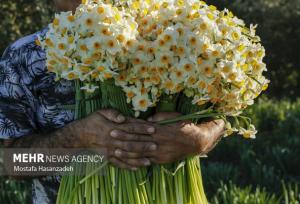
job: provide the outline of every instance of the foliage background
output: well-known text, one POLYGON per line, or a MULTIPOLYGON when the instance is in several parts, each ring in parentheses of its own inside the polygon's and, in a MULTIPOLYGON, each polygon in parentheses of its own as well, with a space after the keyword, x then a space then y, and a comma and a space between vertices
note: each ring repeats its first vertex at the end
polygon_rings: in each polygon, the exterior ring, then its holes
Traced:
MULTIPOLYGON (((207 0, 208 3, 216 5, 221 9, 225 7, 231 10, 239 17, 244 19, 247 24, 259 24, 258 33, 261 37, 267 52, 266 62, 269 70, 267 74, 272 82, 265 98, 260 100, 255 106, 248 110, 248 114, 252 117, 260 132, 257 139, 253 141, 246 141, 237 136, 224 139, 203 163, 203 171, 208 195, 212 203, 237 204, 249 203, 258 204, 290 203, 295 204, 300 202, 300 193, 298 187, 300 183, 300 100, 300 11, 300 0, 257 0, 253 1, 247 0, 207 0)), ((0 0, 0 54, 11 43, 22 36, 33 33, 47 26, 54 13, 52 0, 0 0)), ((0 196, 0 203, 30 203, 30 184, 26 182, 16 182, 0 177, 0 185, 2 189, 0 196)))

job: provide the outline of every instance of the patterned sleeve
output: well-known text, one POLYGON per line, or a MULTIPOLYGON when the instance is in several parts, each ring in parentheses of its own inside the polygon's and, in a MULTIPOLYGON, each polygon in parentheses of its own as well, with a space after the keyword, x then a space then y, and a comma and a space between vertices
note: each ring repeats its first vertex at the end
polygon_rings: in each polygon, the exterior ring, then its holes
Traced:
POLYGON ((29 90, 23 85, 18 66, 22 66, 21 65, 20 55, 13 50, 7 49, 4 54, 0 61, 0 139, 8 139, 15 138, 27 135, 33 133, 35 129, 34 116, 34 99, 30 99, 29 95, 29 90))

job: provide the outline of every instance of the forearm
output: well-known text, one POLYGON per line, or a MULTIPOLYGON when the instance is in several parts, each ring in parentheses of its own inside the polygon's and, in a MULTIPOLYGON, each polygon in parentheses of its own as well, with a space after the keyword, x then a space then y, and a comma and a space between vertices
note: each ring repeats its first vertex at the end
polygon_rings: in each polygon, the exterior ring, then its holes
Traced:
POLYGON ((34 134, 26 136, 6 142, 6 146, 13 148, 75 148, 80 146, 80 143, 75 135, 76 129, 79 122, 78 121, 74 121, 60 129, 54 131, 50 133, 44 134, 34 134))
MULTIPOLYGON (((81 143, 78 141, 76 141, 76 138, 74 134, 74 129, 76 132, 76 128, 78 124, 77 120, 67 125, 60 129, 58 129, 50 133, 46 134, 34 134, 22 137, 17 139, 7 140, 4 141, 4 146, 10 148, 30 148, 32 153, 35 149, 52 148, 76 148, 81 143)), ((40 177, 38 176, 9 176, 12 178, 18 180, 30 179, 40 177)), ((62 162, 60 165, 64 165, 62 162)))

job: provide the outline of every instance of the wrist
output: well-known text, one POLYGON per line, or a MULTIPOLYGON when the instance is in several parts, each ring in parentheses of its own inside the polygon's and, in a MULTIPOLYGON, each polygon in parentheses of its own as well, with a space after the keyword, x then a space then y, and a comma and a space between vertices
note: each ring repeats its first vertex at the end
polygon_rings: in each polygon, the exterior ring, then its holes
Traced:
POLYGON ((64 132, 65 132, 64 136, 66 139, 66 141, 70 141, 70 144, 69 144, 71 148, 84 148, 88 146, 86 143, 86 139, 84 139, 85 135, 85 127, 82 121, 81 120, 77 120, 67 125, 64 132))
POLYGON ((77 120, 70 124, 68 134, 67 132, 68 137, 72 137, 72 142, 73 148, 92 148, 96 146, 97 148, 100 147, 107 147, 106 143, 107 138, 105 133, 107 128, 103 122, 97 120, 97 124, 91 125, 94 123, 89 120, 83 119, 81 120, 77 120))

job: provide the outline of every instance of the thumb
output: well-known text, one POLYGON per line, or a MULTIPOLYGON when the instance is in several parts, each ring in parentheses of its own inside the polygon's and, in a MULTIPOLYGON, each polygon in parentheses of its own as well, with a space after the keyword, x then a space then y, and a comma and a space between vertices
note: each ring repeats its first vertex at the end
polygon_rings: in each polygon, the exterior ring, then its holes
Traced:
POLYGON ((106 118, 106 119, 116 123, 124 123, 126 119, 126 117, 122 115, 119 111, 112 109, 103 109, 98 111, 102 116, 106 118))

